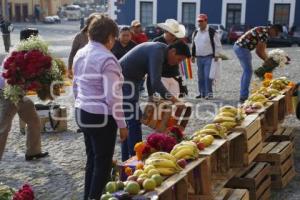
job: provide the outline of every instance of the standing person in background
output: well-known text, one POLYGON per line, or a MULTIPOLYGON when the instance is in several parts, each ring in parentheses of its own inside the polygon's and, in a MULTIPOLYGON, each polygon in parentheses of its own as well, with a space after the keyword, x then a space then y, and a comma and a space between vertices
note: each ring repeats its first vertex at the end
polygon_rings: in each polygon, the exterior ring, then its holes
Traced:
MULTIPOLYGON (((185 37, 186 31, 184 25, 179 24, 176 20, 172 19, 167 19, 164 23, 160 23, 156 25, 164 30, 164 34, 158 37, 153 39, 153 42, 160 42, 168 45, 173 43, 177 41, 180 39, 185 37)), ((164 67, 162 73, 162 81, 167 90, 170 91, 170 92, 173 96, 178 97, 183 93, 187 93, 188 92, 183 90, 184 86, 182 84, 183 81, 179 71, 179 65, 172 67, 164 67)), ((148 79, 147 79, 147 85, 148 83, 148 79)))
POLYGON ((148 37, 147 36, 143 31, 142 26, 140 22, 141 21, 135 20, 134 19, 131 23, 132 39, 135 43, 140 44, 144 42, 147 42, 148 41, 148 37))
POLYGON ((72 79, 73 78, 73 74, 72 69, 73 61, 74 57, 79 49, 83 48, 88 42, 88 33, 87 33, 89 25, 94 18, 95 17, 100 15, 100 13, 92 13, 88 18, 86 21, 86 24, 82 30, 78 33, 76 35, 73 41, 71 50, 69 55, 68 62, 68 67, 67 74, 68 78, 72 79))
POLYGON ((5 19, 1 16, 0 17, 0 26, 2 34, 3 41, 6 53, 7 52, 9 52, 10 47, 11 43, 10 34, 12 30, 10 30, 11 24, 11 22, 10 21, 5 19))
POLYGON ((85 24, 85 22, 84 15, 82 15, 80 19, 80 30, 82 30, 84 28, 85 24))
POLYGON ((93 199, 99 200, 107 182, 109 181, 112 164, 112 160, 116 141, 117 129, 119 128, 121 141, 125 140, 128 134, 125 121, 123 109, 123 96, 122 91, 123 79, 121 67, 118 61, 111 52, 113 46, 118 32, 118 28, 115 22, 110 18, 103 16, 96 16, 92 20, 88 30, 89 41, 87 45, 78 51, 74 59, 74 73, 73 90, 75 98, 75 105, 76 113, 75 117, 78 125, 83 132, 87 158, 86 166, 85 179, 84 200, 93 199))
POLYGON ((272 25, 269 27, 255 27, 247 32, 238 39, 235 43, 233 49, 240 62, 243 72, 241 79, 240 102, 243 103, 248 98, 249 94, 249 88, 251 80, 252 74, 252 58, 251 51, 256 49, 256 53, 264 62, 268 57, 266 50, 267 45, 267 40, 271 37, 277 37, 283 30, 281 25, 272 25))
POLYGON ((116 41, 114 46, 112 50, 112 53, 117 57, 115 58, 119 59, 122 57, 133 48, 136 46, 136 43, 131 40, 132 36, 129 27, 122 27, 120 31, 118 40, 116 41))
POLYGON ((192 42, 192 62, 195 62, 195 58, 197 58, 198 76, 198 83, 199 95, 196 97, 197 99, 202 98, 209 99, 213 98, 213 93, 212 86, 213 80, 209 77, 212 61, 214 58, 217 62, 217 55, 222 51, 222 46, 218 35, 214 29, 208 26, 208 18, 206 14, 200 14, 197 19, 199 28, 193 33, 192 42))
MULTIPOLYGON (((147 36, 143 31, 142 26, 139 20, 133 20, 131 23, 132 39, 135 43, 140 44, 148 41, 148 37, 147 36)), ((141 94, 145 92, 145 88, 144 85, 146 77, 144 77, 144 79, 140 84, 140 88, 141 94)))

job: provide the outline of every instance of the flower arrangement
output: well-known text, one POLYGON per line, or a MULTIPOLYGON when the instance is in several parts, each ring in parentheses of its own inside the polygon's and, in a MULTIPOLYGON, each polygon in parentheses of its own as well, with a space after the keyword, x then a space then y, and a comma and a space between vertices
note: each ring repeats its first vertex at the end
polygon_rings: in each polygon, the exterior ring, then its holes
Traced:
POLYGON ((17 191, 7 186, 0 183, 0 200, 34 200, 34 193, 31 186, 28 184, 24 184, 21 189, 20 189, 17 191))
POLYGON ((270 72, 271 72, 277 67, 283 67, 288 64, 289 64, 290 59, 285 51, 284 51, 280 49, 273 49, 275 50, 271 50, 268 54, 268 59, 264 62, 262 66, 255 70, 255 72, 256 76, 262 79, 263 78, 265 73, 270 72))
POLYGON ((146 141, 148 145, 155 149, 157 151, 159 151, 170 152, 177 143, 176 139, 173 137, 163 133, 153 133, 148 136, 146 141))
POLYGON ((14 200, 34 200, 34 193, 30 185, 26 184, 24 185, 23 185, 21 189, 17 192, 14 194, 13 199, 14 200))
POLYGON ((177 126, 172 126, 174 127, 170 127, 166 130, 168 131, 168 135, 175 138, 178 144, 179 143, 184 139, 184 134, 181 129, 181 128, 177 126))
MULTIPOLYGON (((10 100, 14 103, 17 104, 27 91, 37 91, 38 97, 42 100, 53 99, 50 89, 53 82, 58 81, 63 81, 63 75, 64 71, 59 66, 57 61, 53 59, 49 52, 47 43, 36 36, 32 36, 26 40, 19 43, 15 51, 13 51, 10 55, 5 61, 3 66, 5 70, 2 75, 6 81, 6 85, 4 88, 4 97, 10 100)), ((55 95, 59 95, 59 85, 55 85, 53 92, 55 95)))

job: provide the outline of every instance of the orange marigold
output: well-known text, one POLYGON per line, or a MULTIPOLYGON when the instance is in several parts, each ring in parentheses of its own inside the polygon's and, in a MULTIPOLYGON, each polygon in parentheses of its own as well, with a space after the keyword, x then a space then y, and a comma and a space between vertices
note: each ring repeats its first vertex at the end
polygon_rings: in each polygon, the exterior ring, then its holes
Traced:
POLYGON ((127 176, 131 176, 133 174, 133 170, 129 167, 126 167, 125 169, 125 173, 127 176))
POLYGON ((289 82, 288 86, 293 87, 297 86, 296 85, 295 83, 291 81, 292 82, 289 82))
POLYGON ((273 76, 272 73, 265 73, 264 75, 264 79, 267 80, 272 80, 273 76))
POLYGON ((144 166, 145 165, 141 162, 140 162, 136 165, 136 169, 140 169, 143 170, 144 166))

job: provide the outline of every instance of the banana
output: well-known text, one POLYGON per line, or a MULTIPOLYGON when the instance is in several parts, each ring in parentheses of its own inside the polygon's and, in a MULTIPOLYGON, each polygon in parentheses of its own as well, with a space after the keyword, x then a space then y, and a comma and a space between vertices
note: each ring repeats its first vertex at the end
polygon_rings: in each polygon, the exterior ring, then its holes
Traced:
POLYGON ((237 123, 235 122, 222 122, 221 125, 225 127, 226 127, 227 130, 229 130, 235 127, 236 125, 237 127, 237 123))
POLYGON ((176 169, 172 168, 156 168, 156 169, 161 175, 166 176, 170 176, 178 172, 176 169))
POLYGON ((218 113, 218 116, 230 117, 234 117, 233 118, 237 115, 231 112, 225 111, 226 112, 222 112, 218 113))
POLYGON ((175 145, 170 153, 171 155, 175 156, 176 153, 184 149, 189 149, 194 150, 192 149, 198 148, 190 145, 183 145, 175 147, 177 145, 175 145))
POLYGON ((152 158, 148 159, 145 162, 146 165, 153 165, 156 169, 157 167, 166 168, 173 168, 177 169, 179 167, 175 164, 177 163, 170 160, 164 159, 154 158, 150 159, 152 158))
POLYGON ((203 142, 207 148, 209 146, 213 143, 214 140, 214 137, 210 135, 208 135, 206 136, 202 138, 201 138, 200 142, 203 142))
POLYGON ((219 131, 218 131, 214 129, 203 129, 199 131, 198 130, 198 135, 219 135, 219 131))
POLYGON ((170 160, 174 162, 175 162, 177 161, 175 157, 172 155, 168 153, 164 152, 156 152, 152 154, 151 154, 149 158, 160 158, 170 160))
POLYGON ((237 108, 234 107, 229 105, 227 105, 222 107, 221 107, 219 111, 220 112, 230 112, 234 114, 235 116, 237 113, 237 108))
POLYGON ((256 109, 260 109, 264 107, 263 103, 259 102, 254 102, 252 105, 252 107, 256 109))
POLYGON ((179 160, 180 159, 187 155, 194 157, 197 152, 196 153, 194 149, 190 149, 186 148, 188 149, 183 149, 178 152, 174 155, 175 158, 179 160))
POLYGON ((236 120, 236 119, 232 117, 228 117, 218 116, 218 115, 214 118, 213 122, 215 123, 230 122, 235 122, 236 120))

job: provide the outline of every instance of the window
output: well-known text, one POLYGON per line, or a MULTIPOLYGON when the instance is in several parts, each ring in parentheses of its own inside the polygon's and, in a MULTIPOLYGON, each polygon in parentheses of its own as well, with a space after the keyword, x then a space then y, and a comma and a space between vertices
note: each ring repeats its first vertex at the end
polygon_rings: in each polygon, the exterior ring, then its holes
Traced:
POLYGON ((140 20, 142 25, 145 26, 153 24, 153 3, 151 2, 140 2, 140 20))
POLYGON ((237 24, 241 24, 241 9, 242 5, 240 4, 227 4, 227 10, 226 23, 226 27, 229 28, 233 25, 237 24))
POLYGON ((196 16, 196 3, 182 3, 182 23, 185 24, 194 24, 196 20, 195 18, 196 16))
POLYGON ((273 23, 276 24, 282 24, 282 25, 284 24, 289 25, 290 6, 290 4, 275 4, 274 7, 274 18, 273 23))

